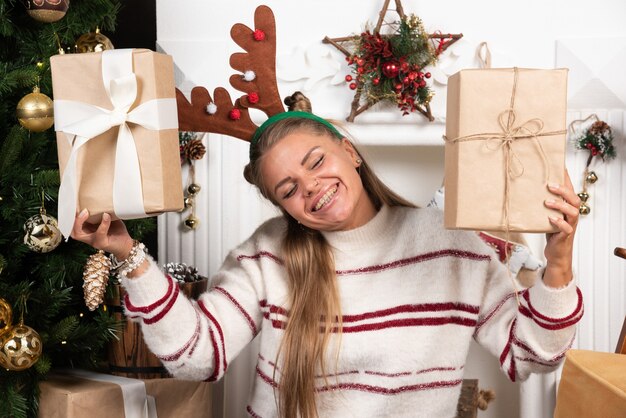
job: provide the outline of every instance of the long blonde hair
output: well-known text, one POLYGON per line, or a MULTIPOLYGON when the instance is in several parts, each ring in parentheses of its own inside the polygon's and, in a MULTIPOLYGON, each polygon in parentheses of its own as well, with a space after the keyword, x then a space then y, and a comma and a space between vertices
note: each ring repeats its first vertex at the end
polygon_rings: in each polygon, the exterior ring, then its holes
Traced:
MULTIPOLYGON (((288 226, 282 245, 282 255, 287 272, 290 308, 284 335, 278 353, 282 360, 282 370, 279 386, 279 413, 283 417, 317 418, 315 382, 317 374, 326 375, 325 353, 332 333, 342 334, 340 297, 337 285, 334 257, 328 243, 319 231, 305 227, 283 210, 288 226)), ((259 160, 269 148, 286 136, 297 131, 305 131, 317 136, 327 136, 339 141, 330 129, 317 121, 299 118, 289 118, 277 122, 266 129, 255 144, 251 145, 251 162, 245 167, 244 176, 247 181, 258 187, 262 195, 278 206, 263 181, 259 160)), ((415 206, 392 191, 377 177, 359 153, 362 162, 358 170, 364 189, 378 210, 384 204, 390 206, 415 206)), ((290 110, 311 111, 310 102, 299 91, 284 100, 290 110)), ((338 356, 339 344, 336 348, 338 356)))

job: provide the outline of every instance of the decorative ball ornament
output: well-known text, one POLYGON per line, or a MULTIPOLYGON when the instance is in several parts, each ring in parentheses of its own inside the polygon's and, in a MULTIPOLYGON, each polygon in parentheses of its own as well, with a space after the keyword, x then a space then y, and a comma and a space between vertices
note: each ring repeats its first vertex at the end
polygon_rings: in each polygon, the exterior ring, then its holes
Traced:
POLYGON ((597 182, 598 178, 595 172, 593 171, 589 171, 586 176, 585 181, 590 184, 593 184, 597 182))
POLYGON ((184 220, 184 224, 187 229, 193 230, 197 229, 200 223, 199 219, 194 215, 192 214, 184 220))
POLYGON ((100 32, 99 28, 96 28, 95 32, 91 32, 81 35, 76 41, 76 53, 98 52, 115 49, 110 39, 101 33, 100 32))
POLYGON ((32 328, 20 322, 17 326, 13 327, 2 336, 0 348, 0 366, 6 369, 16 371, 21 371, 29 368, 37 362, 42 352, 42 343, 41 338, 37 332, 32 328))
POLYGON ((12 309, 6 300, 0 298, 0 341, 2 340, 2 336, 12 328, 12 309))
POLYGON ((28 15, 39 22, 48 23, 56 22, 64 17, 69 7, 69 0, 25 0, 28 15))
POLYGON ((198 194, 202 187, 195 183, 191 183, 187 188, 188 193, 193 196, 197 194, 198 194))
POLYGON ((33 88, 33 92, 26 95, 18 102, 16 110, 16 115, 20 124, 31 132, 42 132, 50 128, 54 123, 54 107, 53 102, 49 97, 42 93, 41 94, 38 86, 33 88))
POLYGON ((40 213, 29 218, 24 225, 25 234, 24 239, 24 243, 33 251, 40 253, 46 253, 55 249, 60 243, 62 239, 62 234, 59 229, 57 221, 54 217, 47 215, 45 210, 42 206, 40 213))
POLYGON ((388 62, 382 65, 382 72, 385 77, 390 78, 394 78, 398 76, 400 69, 397 63, 393 62, 388 62))

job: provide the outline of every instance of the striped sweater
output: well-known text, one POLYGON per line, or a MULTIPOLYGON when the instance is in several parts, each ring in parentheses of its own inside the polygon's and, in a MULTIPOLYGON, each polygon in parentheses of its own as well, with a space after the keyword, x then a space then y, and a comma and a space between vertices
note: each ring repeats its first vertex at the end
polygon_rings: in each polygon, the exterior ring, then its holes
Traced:
MULTIPOLYGON (((525 379, 529 373, 551 371, 561 362, 574 337, 576 325, 583 313, 581 293, 573 283, 561 289, 547 288, 540 279, 536 285, 519 293, 519 305, 505 268, 492 250, 473 232, 443 230, 442 214, 437 210, 384 206, 370 222, 354 230, 323 233, 333 249, 343 317, 343 336, 332 341, 328 353, 329 375, 317 377, 317 400, 320 417, 454 417, 470 342, 472 338, 491 352, 505 374, 513 381, 525 379), (335 369, 334 345, 339 343, 339 359, 335 369)), ((260 343, 255 381, 247 410, 251 417, 277 417, 275 391, 282 369, 276 355, 289 312, 285 271, 280 252, 280 242, 287 225, 281 217, 266 222, 247 240, 229 254, 220 270, 212 279, 210 289, 194 303, 180 294, 178 286, 153 263, 144 275, 122 282, 128 292, 125 302, 126 315, 141 322, 146 343, 174 376, 181 378, 214 381, 222 377, 233 358, 259 333, 260 343)))

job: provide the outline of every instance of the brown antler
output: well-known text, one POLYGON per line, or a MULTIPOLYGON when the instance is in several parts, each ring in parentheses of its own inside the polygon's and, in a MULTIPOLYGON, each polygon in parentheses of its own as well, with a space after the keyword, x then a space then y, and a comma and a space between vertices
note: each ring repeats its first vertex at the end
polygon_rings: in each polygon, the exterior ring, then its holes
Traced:
POLYGON ((215 88, 213 100, 205 87, 196 87, 192 89, 190 102, 178 88, 176 92, 179 123, 179 129, 183 131, 210 132, 228 135, 249 141, 257 127, 250 118, 248 108, 253 107, 261 110, 269 116, 284 111, 276 83, 275 57, 276 53, 276 33, 274 15, 268 6, 258 6, 255 12, 255 31, 242 24, 235 24, 231 30, 231 36, 236 43, 244 49, 247 53, 235 53, 231 55, 230 62, 232 68, 242 73, 230 76, 230 83, 236 89, 247 94, 233 102, 229 94, 223 87, 215 88), (254 71, 255 76, 254 80, 246 81, 243 74, 247 71, 254 71), (207 111, 207 106, 210 102, 216 106, 216 111, 212 114, 207 111), (253 104, 251 97, 254 92, 258 101, 253 104), (239 114, 232 114, 233 109, 239 114))

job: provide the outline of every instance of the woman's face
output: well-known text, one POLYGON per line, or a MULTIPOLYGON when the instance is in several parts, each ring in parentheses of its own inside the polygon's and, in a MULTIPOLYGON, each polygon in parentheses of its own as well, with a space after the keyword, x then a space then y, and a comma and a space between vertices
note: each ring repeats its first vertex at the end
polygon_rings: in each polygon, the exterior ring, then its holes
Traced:
POLYGON ((353 229, 368 222, 376 213, 374 206, 364 189, 357 170, 358 155, 350 142, 344 139, 340 141, 332 139, 328 136, 317 136, 303 130, 288 135, 275 143, 262 157, 259 162, 265 189, 282 208, 300 223, 310 228, 322 231, 333 231, 353 229))

